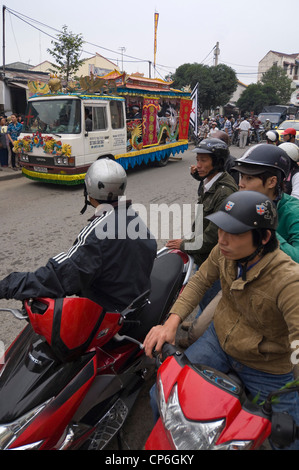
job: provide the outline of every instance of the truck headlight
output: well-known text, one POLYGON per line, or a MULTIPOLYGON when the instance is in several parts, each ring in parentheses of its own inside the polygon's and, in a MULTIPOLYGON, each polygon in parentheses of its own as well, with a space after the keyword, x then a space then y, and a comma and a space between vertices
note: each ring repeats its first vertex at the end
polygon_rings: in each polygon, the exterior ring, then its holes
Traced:
POLYGON ((68 157, 58 156, 60 157, 55 157, 55 159, 54 161, 56 165, 62 165, 67 166, 74 165, 75 161, 75 159, 73 156, 72 158, 68 157))

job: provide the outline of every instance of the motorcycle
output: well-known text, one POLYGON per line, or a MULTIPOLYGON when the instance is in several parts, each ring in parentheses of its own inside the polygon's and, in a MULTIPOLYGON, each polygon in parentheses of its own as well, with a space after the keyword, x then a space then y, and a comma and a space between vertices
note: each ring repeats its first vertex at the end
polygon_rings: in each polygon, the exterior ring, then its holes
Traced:
POLYGON ((193 269, 193 259, 181 251, 164 248, 158 252, 151 275, 151 289, 136 299, 122 312, 107 312, 102 307, 86 298, 73 297, 60 299, 40 298, 24 300, 22 309, 0 309, 10 312, 20 319, 28 322, 26 326, 6 351, 4 361, 0 361, 0 449, 37 450, 103 449, 120 430, 139 393, 144 382, 149 359, 145 356, 142 343, 151 327, 164 321, 172 305, 188 281, 193 269))
POLYGON ((153 451, 172 450, 250 450, 259 449, 269 436, 275 447, 284 448, 299 439, 299 428, 289 414, 272 411, 272 399, 284 393, 298 391, 299 387, 293 387, 274 391, 270 394, 262 405, 255 404, 246 392, 239 378, 234 374, 224 374, 210 367, 200 364, 192 364, 183 353, 179 352, 173 345, 165 343, 162 349, 162 363, 158 370, 157 377, 157 398, 160 416, 145 444, 145 449, 153 451))
POLYGON ((261 143, 264 138, 264 129, 261 125, 258 129, 250 128, 248 140, 249 145, 250 144, 256 144, 261 143))

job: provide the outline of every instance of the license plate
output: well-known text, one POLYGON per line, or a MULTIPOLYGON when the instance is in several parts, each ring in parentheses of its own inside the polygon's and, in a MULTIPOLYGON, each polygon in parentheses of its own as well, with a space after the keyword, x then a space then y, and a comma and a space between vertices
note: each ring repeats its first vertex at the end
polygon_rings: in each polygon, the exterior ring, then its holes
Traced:
POLYGON ((33 167, 34 171, 44 173, 48 173, 48 169, 45 167, 39 167, 35 166, 33 167))

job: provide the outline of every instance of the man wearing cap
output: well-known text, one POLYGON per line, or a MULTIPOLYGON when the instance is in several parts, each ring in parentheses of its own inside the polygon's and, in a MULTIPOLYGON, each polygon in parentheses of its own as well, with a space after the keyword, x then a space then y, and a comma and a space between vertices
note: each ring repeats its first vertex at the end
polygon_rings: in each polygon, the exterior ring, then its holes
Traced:
MULTIPOLYGON (((279 242, 280 249, 292 258, 295 262, 299 263, 299 200, 283 192, 284 185, 283 182, 289 173, 291 160, 283 148, 284 143, 278 147, 265 144, 259 144, 252 147, 239 159, 235 161, 235 173, 239 174, 239 187, 240 191, 257 191, 266 195, 276 206, 278 213, 278 226, 276 232, 276 236, 279 242)), ((197 338, 201 336, 213 319, 215 309, 221 297, 222 292, 218 291, 217 295, 203 312, 192 322, 184 322, 181 328, 185 329, 188 324, 189 327, 187 341, 181 340, 179 344, 185 347, 195 342, 197 338)))
POLYGON ((282 134, 283 136, 283 141, 286 142, 294 143, 299 146, 299 142, 297 138, 296 140, 296 130, 293 128, 288 128, 284 130, 282 134))
MULTIPOLYGON (((252 395, 263 401, 269 392, 280 388, 293 379, 293 350, 299 339, 299 318, 298 314, 299 292, 299 266, 279 248, 275 233, 278 221, 276 207, 267 195, 254 191, 240 191, 230 195, 223 203, 217 212, 206 217, 218 227, 218 242, 207 259, 191 279, 171 309, 171 313, 164 325, 155 326, 148 334, 144 342, 146 355, 151 356, 154 348, 160 352, 164 342, 174 343, 178 326, 194 309, 206 291, 216 279, 220 278, 223 295, 216 309, 213 322, 202 336, 184 352, 192 363, 204 364, 225 373, 234 370, 252 395)), ((299 398, 297 392, 280 396, 279 402, 273 405, 273 410, 289 412, 299 425, 299 398)), ((298 449, 298 441, 294 448, 298 449)))

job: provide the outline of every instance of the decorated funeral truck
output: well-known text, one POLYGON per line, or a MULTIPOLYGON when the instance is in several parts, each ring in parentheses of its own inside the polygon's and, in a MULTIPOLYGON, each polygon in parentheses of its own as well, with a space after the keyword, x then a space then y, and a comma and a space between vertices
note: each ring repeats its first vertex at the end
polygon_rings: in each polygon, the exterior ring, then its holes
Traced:
POLYGON ((149 79, 134 75, 127 75, 114 71, 104 77, 82 77, 78 82, 72 83, 68 89, 62 89, 59 79, 52 77, 47 84, 33 81, 28 84, 32 95, 29 99, 25 115, 22 134, 14 144, 14 151, 18 153, 23 174, 30 179, 49 183, 72 184, 83 183, 86 172, 90 164, 100 158, 108 157, 114 159, 126 169, 142 164, 147 165, 153 163, 160 166, 165 166, 170 158, 181 158, 178 154, 184 152, 188 147, 188 136, 189 120, 192 104, 189 91, 176 90, 170 87, 172 83, 157 79, 149 79))

